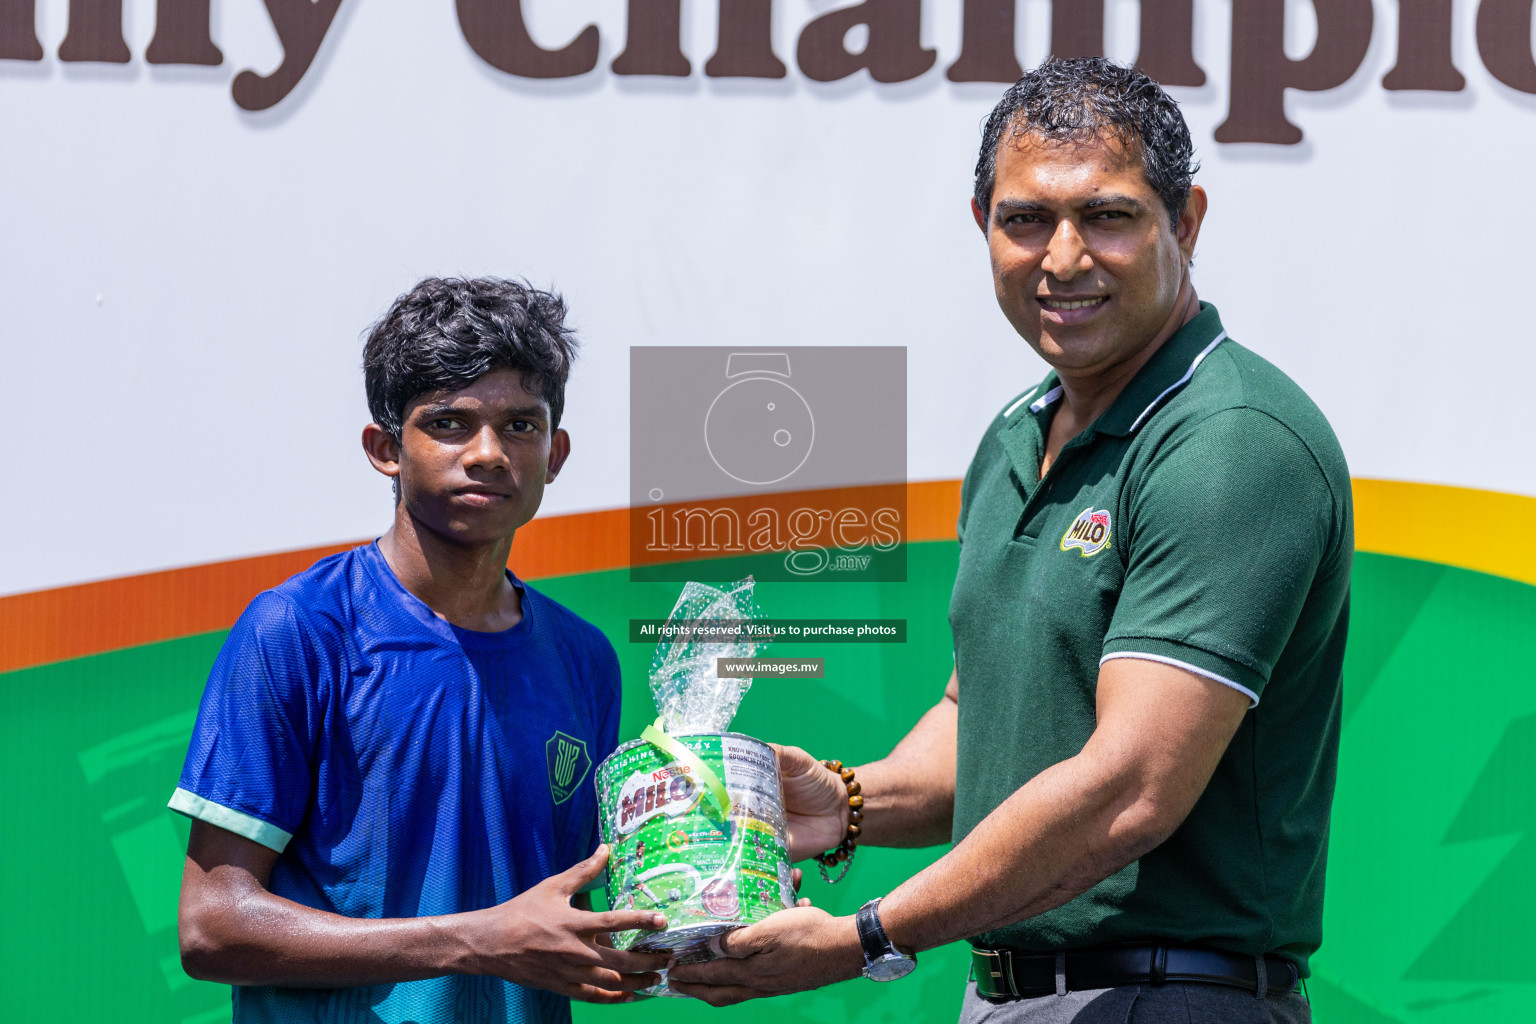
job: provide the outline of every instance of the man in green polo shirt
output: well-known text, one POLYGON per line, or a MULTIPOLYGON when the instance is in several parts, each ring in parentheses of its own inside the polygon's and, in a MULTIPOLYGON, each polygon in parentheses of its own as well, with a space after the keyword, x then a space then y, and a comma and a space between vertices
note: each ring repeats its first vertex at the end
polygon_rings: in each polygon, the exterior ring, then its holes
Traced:
MULTIPOLYGON (((954 850, 853 918, 807 908, 786 911, 721 943, 729 959, 673 971, 674 987, 718 1004, 855 977, 898 978, 923 949, 965 938, 976 948, 962 1021, 1307 1021, 1311 1010, 1297 986, 1319 944, 1327 831, 1337 755, 1341 675, 1353 544, 1350 482, 1341 449, 1321 412, 1285 374, 1229 338, 1214 307, 1197 299, 1189 268, 1208 200, 1193 180, 1192 144, 1178 106, 1148 77, 1101 59, 1050 60, 1012 86, 986 124, 972 211, 989 244, 998 303, 1053 372, 1007 404, 988 429, 965 478, 959 524, 961 555, 950 610, 957 662, 944 697, 886 759, 853 770, 863 805, 852 834, 863 845, 919 846, 952 838, 954 850)), ((780 758, 796 858, 842 843, 850 828, 846 780, 790 747, 780 758)))

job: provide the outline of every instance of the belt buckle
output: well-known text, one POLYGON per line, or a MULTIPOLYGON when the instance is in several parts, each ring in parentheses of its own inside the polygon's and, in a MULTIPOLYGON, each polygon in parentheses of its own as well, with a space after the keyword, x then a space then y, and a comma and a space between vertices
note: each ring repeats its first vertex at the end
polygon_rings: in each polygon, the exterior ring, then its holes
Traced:
POLYGON ((973 966, 978 963, 985 968, 988 976, 988 987, 999 997, 1018 998, 1018 990, 1013 976, 1011 958, 1006 950, 990 950, 973 947, 973 966))

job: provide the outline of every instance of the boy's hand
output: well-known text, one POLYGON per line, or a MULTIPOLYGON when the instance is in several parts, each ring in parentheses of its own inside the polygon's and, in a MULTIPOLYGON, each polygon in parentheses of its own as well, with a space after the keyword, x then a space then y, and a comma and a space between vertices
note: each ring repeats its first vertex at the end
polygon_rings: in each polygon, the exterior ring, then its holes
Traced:
POLYGON ((475 912, 472 933, 465 937, 472 951, 465 973, 491 974, 521 985, 554 991, 579 1000, 604 1003, 624 1002, 633 998, 632 992, 659 983, 658 971, 668 966, 670 958, 664 955, 631 953, 614 949, 602 942, 611 931, 665 928, 666 917, 653 911, 613 910, 595 914, 571 906, 572 896, 600 874, 609 857, 606 844, 585 860, 495 908, 475 912))
POLYGON ((790 861, 799 861, 838 846, 846 834, 848 819, 847 790, 839 775, 829 770, 801 748, 770 744, 776 755, 785 805, 790 861))

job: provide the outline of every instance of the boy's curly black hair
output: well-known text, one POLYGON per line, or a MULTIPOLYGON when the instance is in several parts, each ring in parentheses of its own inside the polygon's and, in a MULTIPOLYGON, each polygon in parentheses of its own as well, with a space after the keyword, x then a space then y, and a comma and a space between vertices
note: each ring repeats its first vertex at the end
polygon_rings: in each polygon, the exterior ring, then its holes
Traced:
POLYGON ((551 413, 551 428, 558 427, 563 409, 564 390, 578 342, 564 323, 566 307, 560 296, 514 281, 494 278, 464 279, 427 278, 396 300, 387 313, 370 329, 364 349, 365 384, 370 412, 375 422, 398 441, 409 402, 428 392, 460 390, 494 369, 505 368, 522 374, 525 388, 546 400, 551 413))

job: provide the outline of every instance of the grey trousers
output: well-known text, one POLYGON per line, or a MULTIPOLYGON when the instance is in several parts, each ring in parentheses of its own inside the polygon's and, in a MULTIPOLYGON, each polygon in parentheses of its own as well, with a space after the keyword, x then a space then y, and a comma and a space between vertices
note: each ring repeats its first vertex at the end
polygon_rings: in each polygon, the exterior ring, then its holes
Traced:
POLYGON ((1220 985, 1181 983, 1133 985, 992 1003, 977 996, 974 981, 967 986, 959 1024, 1311 1024, 1311 1008, 1304 995, 1294 992, 1258 999, 1255 994, 1220 985))

